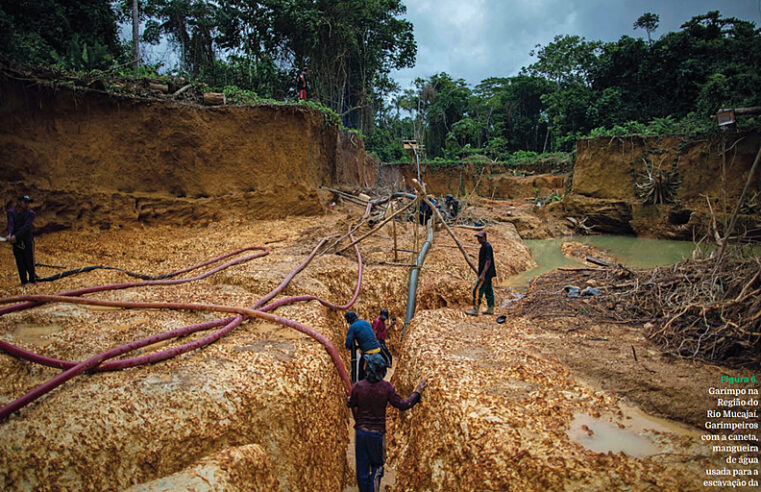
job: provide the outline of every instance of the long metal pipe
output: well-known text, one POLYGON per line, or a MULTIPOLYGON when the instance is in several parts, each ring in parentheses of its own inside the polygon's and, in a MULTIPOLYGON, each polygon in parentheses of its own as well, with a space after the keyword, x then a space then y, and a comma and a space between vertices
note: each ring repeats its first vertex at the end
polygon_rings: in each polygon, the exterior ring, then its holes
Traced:
POLYGON ((416 303, 416 294, 418 283, 420 269, 430 248, 433 241, 434 231, 434 220, 429 220, 428 225, 427 236, 426 240, 423 244, 416 260, 415 266, 411 269, 410 273, 408 295, 407 308, 405 316, 405 320, 401 338, 403 340, 408 326, 415 313, 416 303))

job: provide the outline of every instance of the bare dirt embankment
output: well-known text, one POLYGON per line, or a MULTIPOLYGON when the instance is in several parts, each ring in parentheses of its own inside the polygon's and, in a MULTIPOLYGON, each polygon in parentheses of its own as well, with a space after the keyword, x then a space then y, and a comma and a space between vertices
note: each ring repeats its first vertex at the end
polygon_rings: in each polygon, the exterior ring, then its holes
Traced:
MULTIPOLYGON (((457 196, 475 195, 491 199, 518 200, 550 195, 554 193, 561 195, 565 193, 568 180, 568 174, 551 174, 552 166, 534 166, 527 176, 507 172, 504 166, 484 163, 463 162, 456 165, 435 165, 428 163, 421 163, 420 173, 425 176, 426 190, 430 193, 443 196, 450 193, 457 196)), ((417 169, 415 164, 382 165, 379 183, 381 185, 398 189, 417 177, 417 169)), ((518 168, 517 171, 529 171, 518 168)))
MULTIPOLYGON (((721 224, 734 210, 761 142, 761 134, 756 130, 695 136, 651 137, 638 136, 604 137, 578 140, 571 192, 563 200, 548 207, 544 216, 586 218, 586 226, 593 226, 597 232, 633 234, 649 237, 692 240, 705 234, 711 222, 711 208, 721 224), (640 196, 652 190, 650 199, 640 196)), ((761 211, 759 197, 761 181, 757 173, 751 180, 741 211, 738 230, 746 230, 757 237, 761 227, 761 211)))
POLYGON ((121 97, 95 92, 3 79, 0 83, 0 195, 10 198, 21 193, 34 196, 38 231, 88 227, 109 228, 159 223, 206 223, 231 218, 257 219, 321 213, 329 196, 318 188, 338 183, 373 186, 377 177, 376 165, 365 156, 362 140, 327 123, 320 112, 303 105, 275 105, 204 107, 121 97))

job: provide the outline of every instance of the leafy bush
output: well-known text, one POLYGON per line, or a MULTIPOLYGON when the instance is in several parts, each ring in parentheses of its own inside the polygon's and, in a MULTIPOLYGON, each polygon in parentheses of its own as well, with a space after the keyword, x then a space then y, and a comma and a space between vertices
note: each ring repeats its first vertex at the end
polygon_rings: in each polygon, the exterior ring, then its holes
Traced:
POLYGON ((607 137, 633 135, 662 136, 702 133, 716 130, 716 122, 710 118, 700 116, 693 112, 689 114, 681 120, 677 121, 672 116, 668 116, 654 119, 647 124, 640 123, 635 121, 630 121, 621 125, 615 125, 611 128, 599 127, 593 129, 585 138, 607 137))
POLYGON ((113 58, 108 47, 97 43, 91 46, 80 40, 79 36, 75 34, 69 43, 65 52, 60 54, 51 49, 50 56, 55 62, 54 67, 65 70, 82 71, 88 71, 107 68, 113 63, 113 58))

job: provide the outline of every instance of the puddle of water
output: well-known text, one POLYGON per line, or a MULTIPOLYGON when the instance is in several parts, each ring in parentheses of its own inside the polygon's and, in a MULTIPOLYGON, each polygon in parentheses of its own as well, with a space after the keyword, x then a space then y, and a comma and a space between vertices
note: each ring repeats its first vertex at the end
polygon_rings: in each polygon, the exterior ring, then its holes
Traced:
POLYGON ((631 430, 619 428, 616 424, 594 418, 586 414, 576 414, 567 433, 570 439, 580 444, 586 448, 597 453, 622 452, 629 456, 637 458, 643 458, 657 454, 661 452, 660 448, 649 439, 631 430))
POLYGON ((525 291, 531 279, 560 267, 573 266, 581 266, 581 262, 562 254, 561 245, 565 242, 577 242, 598 247, 612 255, 622 264, 631 268, 652 268, 656 266, 673 264, 691 256, 696 244, 690 241, 659 240, 626 236, 574 236, 561 239, 539 240, 525 240, 526 244, 530 247, 532 256, 539 266, 511 277, 498 285, 525 291))
POLYGON ((655 431, 657 432, 674 434, 688 437, 699 440, 702 433, 698 430, 685 424, 662 418, 652 416, 645 413, 637 407, 623 402, 618 402, 626 421, 626 427, 634 431, 639 432, 655 431))
POLYGON ((44 346, 53 342, 53 339, 49 335, 62 331, 60 326, 53 324, 47 325, 19 325, 12 333, 14 338, 23 342, 39 346, 44 346))

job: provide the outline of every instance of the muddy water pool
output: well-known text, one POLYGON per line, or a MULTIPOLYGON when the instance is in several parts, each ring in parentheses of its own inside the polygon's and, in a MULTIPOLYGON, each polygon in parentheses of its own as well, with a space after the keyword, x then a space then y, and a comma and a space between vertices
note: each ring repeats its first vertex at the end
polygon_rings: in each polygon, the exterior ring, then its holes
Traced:
POLYGON ((622 264, 631 268, 651 268, 656 266, 672 264, 690 257, 696 246, 692 241, 659 240, 626 236, 572 236, 561 239, 537 240, 525 240, 526 244, 530 247, 532 256, 538 265, 537 267, 506 279, 498 283, 499 286, 505 286, 521 291, 525 291, 531 279, 560 267, 582 265, 579 261, 562 254, 561 245, 566 242, 577 242, 597 247, 605 251, 616 258, 622 264))

